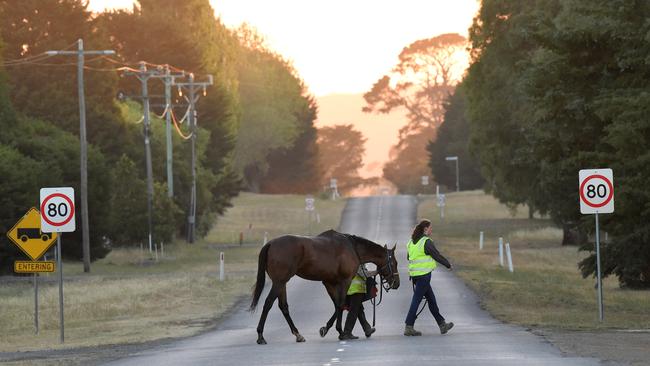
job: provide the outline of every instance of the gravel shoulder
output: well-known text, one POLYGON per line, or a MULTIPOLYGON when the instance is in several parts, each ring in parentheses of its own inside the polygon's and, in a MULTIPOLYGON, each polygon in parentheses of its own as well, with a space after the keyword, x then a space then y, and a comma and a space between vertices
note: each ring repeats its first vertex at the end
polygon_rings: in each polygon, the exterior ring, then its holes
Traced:
POLYGON ((543 329, 534 329, 533 333, 543 336, 561 350, 565 355, 572 356, 592 357, 607 361, 637 366, 638 365, 650 365, 650 330, 601 331, 596 332, 592 331, 574 331, 543 329))

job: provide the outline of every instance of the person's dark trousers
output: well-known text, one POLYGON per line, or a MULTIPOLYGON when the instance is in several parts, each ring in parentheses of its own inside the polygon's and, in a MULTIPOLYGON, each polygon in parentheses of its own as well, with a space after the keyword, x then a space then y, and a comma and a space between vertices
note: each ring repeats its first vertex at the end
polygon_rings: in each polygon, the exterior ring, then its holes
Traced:
POLYGON ((370 323, 368 322, 366 318, 364 309, 363 304, 360 304, 360 309, 358 313, 358 317, 359 323, 362 327, 364 331, 364 333, 368 333, 368 332, 372 327, 370 323))
POLYGON ((359 319, 361 324, 365 331, 366 327, 370 326, 366 320, 363 307, 362 302, 364 295, 363 293, 358 293, 356 294, 348 295, 349 305, 349 311, 346 320, 344 328, 344 333, 351 333, 353 329, 357 319, 359 319))
POLYGON ((416 319, 417 311, 423 297, 427 299, 429 310, 434 317, 438 325, 443 324, 445 321, 444 317, 440 314, 435 297, 434 293, 430 285, 431 273, 426 275, 415 277, 415 287, 409 311, 406 318, 405 324, 409 326, 413 326, 416 319))

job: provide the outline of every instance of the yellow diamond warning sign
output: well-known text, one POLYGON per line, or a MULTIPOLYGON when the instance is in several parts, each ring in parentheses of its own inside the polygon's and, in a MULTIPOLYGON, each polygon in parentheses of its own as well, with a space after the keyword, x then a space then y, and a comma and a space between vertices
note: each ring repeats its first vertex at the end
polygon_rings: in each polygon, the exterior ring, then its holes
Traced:
POLYGON ((39 259, 52 245, 57 240, 57 233, 45 233, 41 232, 41 217, 39 211, 32 207, 12 228, 7 234, 8 238, 12 241, 30 258, 35 261, 39 259))

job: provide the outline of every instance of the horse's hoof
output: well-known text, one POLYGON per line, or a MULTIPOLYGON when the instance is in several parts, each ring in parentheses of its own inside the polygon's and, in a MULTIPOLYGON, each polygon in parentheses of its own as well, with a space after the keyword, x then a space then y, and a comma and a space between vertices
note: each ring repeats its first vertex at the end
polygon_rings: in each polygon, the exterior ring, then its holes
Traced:
POLYGON ((305 342, 305 338, 301 335, 300 334, 296 335, 296 342, 301 343, 301 342, 305 342))
POLYGON ((267 343, 264 338, 258 338, 257 343, 257 344, 264 345, 262 344, 267 344, 267 343))
POLYGON ((329 330, 325 327, 321 327, 319 331, 321 337, 325 337, 328 331, 329 330))

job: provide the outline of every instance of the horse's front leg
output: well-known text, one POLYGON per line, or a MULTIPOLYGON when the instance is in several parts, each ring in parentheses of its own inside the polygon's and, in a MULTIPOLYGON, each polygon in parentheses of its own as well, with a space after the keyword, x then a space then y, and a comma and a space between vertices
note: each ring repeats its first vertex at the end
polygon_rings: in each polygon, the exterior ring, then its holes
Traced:
POLYGON ((319 332, 321 337, 325 337, 325 336, 334 323, 337 318, 337 315, 336 310, 331 317, 327 322, 325 326, 320 328, 319 332))

